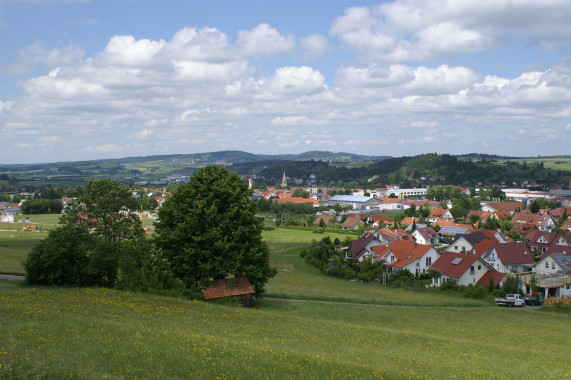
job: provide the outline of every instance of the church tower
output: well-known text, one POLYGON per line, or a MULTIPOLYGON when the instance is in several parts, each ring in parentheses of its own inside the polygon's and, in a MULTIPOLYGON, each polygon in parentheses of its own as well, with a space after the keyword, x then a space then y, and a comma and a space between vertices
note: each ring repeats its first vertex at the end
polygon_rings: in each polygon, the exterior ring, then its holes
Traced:
POLYGON ((282 180, 281 184, 282 188, 285 188, 287 185, 287 181, 285 171, 284 171, 282 180))

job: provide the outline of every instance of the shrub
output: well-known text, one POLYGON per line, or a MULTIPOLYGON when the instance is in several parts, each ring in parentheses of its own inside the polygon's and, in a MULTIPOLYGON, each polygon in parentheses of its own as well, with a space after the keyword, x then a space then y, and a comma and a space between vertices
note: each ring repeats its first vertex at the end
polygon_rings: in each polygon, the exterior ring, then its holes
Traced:
POLYGON ((458 290, 458 284, 454 281, 446 281, 440 285, 440 290, 444 291, 451 290, 458 290))

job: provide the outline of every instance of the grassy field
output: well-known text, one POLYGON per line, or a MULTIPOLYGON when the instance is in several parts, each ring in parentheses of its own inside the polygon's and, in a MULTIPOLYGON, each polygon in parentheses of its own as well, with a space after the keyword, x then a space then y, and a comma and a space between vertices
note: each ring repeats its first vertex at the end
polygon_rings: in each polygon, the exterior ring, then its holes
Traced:
MULTIPOLYGON (((269 295, 308 300, 280 301, 266 298, 250 309, 102 289, 32 288, 15 281, 0 281, 0 378, 112 378, 194 378, 198 379, 287 378, 381 378, 390 379, 413 378, 532 378, 561 379, 568 376, 568 360, 571 350, 565 332, 571 324, 571 313, 548 313, 540 310, 498 308, 486 300, 473 300, 436 291, 394 289, 378 284, 362 284, 323 275, 299 258, 299 251, 313 239, 321 239, 324 235, 303 231, 278 229, 264 232, 264 239, 272 249, 272 263, 280 273, 266 285, 269 295)), ((0 235, 0 243, 9 240, 0 235)))
MULTIPOLYGON (((20 230, 15 230, 13 231, 0 231, 0 273, 5 274, 24 274, 22 263, 26 258, 28 253, 34 245, 39 244, 40 240, 47 236, 47 232, 24 232, 20 230)), ((0 229, 4 229, 1 225, 0 229)))
POLYGON ((571 322, 569 314, 495 308, 417 308, 330 303, 262 301, 260 308, 248 310, 240 308, 100 289, 48 289, 18 288, 13 285, 11 289, 0 290, 2 309, 0 328, 0 378, 194 378, 198 379, 269 378, 426 378, 544 378, 561 379, 568 376, 568 359, 571 352, 565 332, 571 322))
POLYGON ((502 160, 498 160, 498 162, 508 162, 508 161, 520 163, 524 162, 537 164, 538 163, 543 162, 545 168, 549 168, 555 170, 567 171, 571 172, 571 156, 561 156, 559 157, 544 157, 530 158, 502 160))

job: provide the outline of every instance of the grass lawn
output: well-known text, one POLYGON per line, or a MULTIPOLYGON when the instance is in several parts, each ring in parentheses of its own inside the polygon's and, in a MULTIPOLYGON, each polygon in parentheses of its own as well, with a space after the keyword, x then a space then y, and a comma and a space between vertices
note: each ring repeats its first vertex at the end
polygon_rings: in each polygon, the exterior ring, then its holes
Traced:
POLYGON ((40 240, 47 237, 47 232, 24 232, 21 230, 7 231, 0 231, 0 273, 7 274, 24 274, 22 263, 26 258, 28 253, 35 245, 39 244, 40 240))
POLYGON ((342 304, 334 303, 262 301, 259 309, 247 309, 102 289, 4 288, 0 287, 0 337, 0 378, 206 378, 211 379, 254 378, 385 378, 389 379, 412 378, 544 378, 561 379, 568 376, 568 359, 571 351, 565 331, 571 323, 569 314, 499 308, 425 308, 342 304))

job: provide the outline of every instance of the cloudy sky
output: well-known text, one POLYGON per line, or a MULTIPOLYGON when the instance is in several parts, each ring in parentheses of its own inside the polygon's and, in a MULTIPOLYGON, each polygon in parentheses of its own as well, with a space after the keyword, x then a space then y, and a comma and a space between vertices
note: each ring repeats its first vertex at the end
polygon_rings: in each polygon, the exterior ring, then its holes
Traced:
POLYGON ((459 154, 472 152, 521 156, 571 154, 571 0, 400 0, 388 1, 316 0, 260 1, 208 0, 0 0, 0 163, 30 163, 229 150, 241 150, 253 153, 297 153, 314 150, 398 156, 432 152, 459 154))

